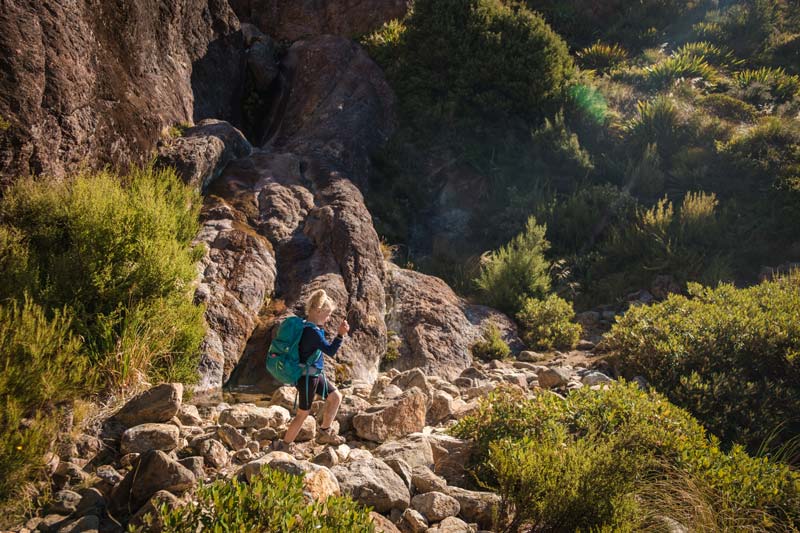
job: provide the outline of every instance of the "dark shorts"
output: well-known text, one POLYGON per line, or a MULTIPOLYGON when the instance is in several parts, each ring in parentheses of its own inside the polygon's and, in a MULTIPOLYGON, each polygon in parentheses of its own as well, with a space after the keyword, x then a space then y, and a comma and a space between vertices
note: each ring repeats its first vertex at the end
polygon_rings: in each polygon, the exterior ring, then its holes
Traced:
POLYGON ((311 376, 307 378, 305 375, 300 378, 295 385, 298 392, 298 408, 301 410, 309 410, 315 398, 315 395, 319 395, 324 401, 328 394, 337 390, 335 386, 331 381, 326 379, 325 374, 315 376, 311 376))

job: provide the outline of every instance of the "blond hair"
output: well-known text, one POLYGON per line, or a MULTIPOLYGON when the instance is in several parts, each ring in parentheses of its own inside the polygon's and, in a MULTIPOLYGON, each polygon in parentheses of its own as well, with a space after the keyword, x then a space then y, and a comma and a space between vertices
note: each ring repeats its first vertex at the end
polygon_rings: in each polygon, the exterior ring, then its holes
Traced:
POLYGON ((313 293, 307 301, 305 307, 306 315, 308 315, 312 312, 327 311, 335 311, 336 305, 332 299, 328 295, 325 290, 319 289, 313 293))

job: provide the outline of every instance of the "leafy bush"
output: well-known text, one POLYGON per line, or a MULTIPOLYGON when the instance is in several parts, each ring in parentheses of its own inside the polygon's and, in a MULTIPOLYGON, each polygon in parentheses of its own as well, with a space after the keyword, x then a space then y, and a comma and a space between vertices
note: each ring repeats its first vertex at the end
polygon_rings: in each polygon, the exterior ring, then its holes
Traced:
POLYGON ((739 90, 738 95, 756 105, 763 105, 775 102, 780 103, 788 101, 800 95, 800 76, 787 74, 783 68, 760 67, 756 69, 748 69, 733 74, 733 80, 739 90), (763 93, 767 91, 768 97, 763 93))
POLYGON ((472 355, 483 360, 507 359, 510 354, 510 349, 507 343, 503 339, 500 331, 496 324, 490 323, 485 329, 483 335, 483 339, 475 343, 472 347, 472 355))
POLYGON ((555 295, 551 295, 543 300, 529 298, 524 301, 522 308, 516 316, 522 331, 522 338, 528 346, 538 350, 569 349, 574 348, 580 338, 582 329, 580 325, 572 322, 575 314, 571 303, 555 295))
POLYGON ((204 333, 203 309, 191 304, 191 284, 196 275, 195 263, 203 249, 190 247, 198 228, 199 196, 182 183, 172 170, 133 169, 130 174, 121 178, 108 172, 79 175, 74 179, 56 183, 26 179, 20 180, 6 191, 0 203, 1 245, 15 249, 14 261, 2 265, 6 279, 25 279, 26 285, 14 288, 3 284, 5 291, 0 298, 17 297, 23 289, 48 310, 68 307, 74 332, 83 337, 93 362, 104 371, 104 385, 120 388, 135 383, 142 373, 153 378, 185 379, 191 382, 195 374, 197 349, 204 333), (129 368, 130 361, 138 361, 134 369, 129 368))
POLYGON ((758 126, 736 137, 721 147, 722 154, 730 159, 729 165, 750 182, 760 186, 768 185, 779 189, 800 191, 800 123, 770 117, 761 122, 758 126))
POLYGON ((716 45, 706 41, 699 41, 687 43, 678 48, 675 55, 684 56, 692 56, 702 58, 709 63, 713 65, 728 68, 739 66, 745 62, 737 58, 732 51, 725 47, 716 45))
POLYGON ((7 130, 11 127, 11 123, 5 119, 1 115, 0 117, 0 132, 3 132, 7 130))
POLYGON ((680 110, 673 100, 664 96, 660 96, 648 101, 640 101, 638 105, 638 116, 631 120, 627 127, 629 138, 633 140, 635 145, 645 147, 650 144, 656 144, 662 156, 667 156, 675 151, 677 147, 683 144, 685 138, 684 123, 680 110))
POLYGON ((672 401, 690 411, 727 444, 737 442, 746 444, 750 450, 756 450, 780 425, 785 439, 800 434, 800 321, 800 278, 795 276, 742 289, 723 284, 714 289, 692 283, 688 286, 690 297, 672 295, 665 301, 652 306, 631 308, 603 339, 603 346, 617 355, 621 367, 630 373, 643 375, 672 401))
POLYGON ((689 477, 711 490, 718 498, 718 513, 736 513, 744 525, 779 530, 800 520, 800 476, 784 464, 749 456, 738 446, 728 454, 721 452, 714 437, 708 438, 702 426, 685 411, 671 404, 658 394, 640 391, 634 384, 618 383, 604 390, 581 389, 571 392, 565 400, 546 392, 530 398, 511 388, 500 388, 482 400, 476 412, 460 420, 451 431, 457 437, 475 441, 475 471, 480 481, 498 489, 510 506, 512 520, 508 530, 523 525, 539 530, 593 530, 604 527, 608 530, 639 531, 643 523, 654 516, 647 497, 655 482, 674 482, 689 477))
POLYGON ((514 315, 520 308, 526 297, 544 297, 550 289, 549 263, 543 255, 550 246, 545 237, 546 227, 542 225, 537 225, 535 217, 530 217, 524 231, 515 237, 506 245, 489 255, 476 282, 482 291, 482 298, 487 304, 514 315))
POLYGON ((337 533, 345 531, 357 533, 373 533, 375 529, 368 511, 348 497, 331 496, 323 502, 309 499, 304 495, 302 477, 294 475, 264 466, 260 476, 254 477, 249 484, 236 479, 219 481, 198 487, 193 503, 171 510, 163 508, 160 516, 164 533, 194 533, 200 528, 204 531, 265 531, 285 533, 337 533))
POLYGON ((645 69, 647 81, 655 88, 660 89, 664 88, 681 78, 702 78, 707 81, 713 82, 717 75, 716 70, 712 66, 708 64, 704 57, 692 54, 674 54, 665 60, 645 69))
POLYGON ((398 95, 400 106, 414 120, 430 124, 440 121, 451 124, 456 117, 477 117, 483 120, 501 121, 508 116, 540 117, 543 107, 557 99, 574 75, 574 66, 565 43, 544 21, 539 15, 520 7, 513 9, 496 0, 422 0, 415 2, 413 11, 404 23, 404 29, 398 26, 386 26, 380 33, 367 39, 367 44, 397 43, 396 53, 387 61, 388 53, 380 52, 374 57, 381 60, 398 95))
POLYGON ((755 122, 758 115, 758 110, 750 104, 725 94, 711 94, 704 97, 700 100, 700 104, 706 109, 709 109, 718 117, 730 120, 745 122, 755 122))
POLYGON ((596 70, 601 73, 607 72, 618 65, 622 64, 628 59, 628 53, 623 47, 618 44, 607 44, 598 42, 582 49, 576 53, 581 67, 585 69, 591 69, 596 70))
POLYGON ((94 380, 87 358, 81 351, 81 342, 71 331, 71 320, 65 311, 55 311, 50 319, 41 307, 26 298, 20 303, 13 301, 0 306, 0 367, 3 371, 0 375, 0 478, 0 503, 4 503, 19 492, 25 482, 43 466, 43 458, 54 437, 55 418, 53 411, 56 405, 92 391, 94 380))

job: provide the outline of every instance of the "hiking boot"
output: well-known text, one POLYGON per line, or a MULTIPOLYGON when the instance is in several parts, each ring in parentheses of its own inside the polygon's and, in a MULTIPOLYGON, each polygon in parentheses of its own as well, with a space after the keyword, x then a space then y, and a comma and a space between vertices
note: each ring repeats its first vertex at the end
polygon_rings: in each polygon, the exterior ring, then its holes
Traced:
POLYGON ((294 456, 297 454, 297 450, 295 442, 287 443, 281 439, 276 439, 278 440, 273 441, 271 447, 271 451, 278 451, 287 453, 294 456))
POLYGON ((340 435, 337 434, 333 428, 327 428, 325 429, 319 428, 317 433, 316 442, 320 444, 328 444, 336 446, 340 445, 345 443, 346 439, 340 435))

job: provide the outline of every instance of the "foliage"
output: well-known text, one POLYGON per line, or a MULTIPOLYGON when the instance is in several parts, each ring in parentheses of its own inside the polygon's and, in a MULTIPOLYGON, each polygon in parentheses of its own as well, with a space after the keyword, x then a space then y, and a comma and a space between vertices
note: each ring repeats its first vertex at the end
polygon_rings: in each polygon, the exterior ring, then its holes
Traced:
POLYGON ((692 54, 682 54, 678 53, 671 56, 665 60, 645 69, 646 77, 647 81, 655 88, 663 88, 682 78, 701 78, 712 83, 716 78, 717 74, 715 70, 706 60, 703 56, 692 54))
POLYGON ((6 243, 15 242, 16 258, 3 274, 12 278, 26 278, 27 284, 0 296, 15 297, 23 289, 47 309, 69 308, 74 332, 85 339, 87 353, 104 374, 104 385, 119 388, 130 384, 143 375, 153 378, 173 377, 192 381, 198 347, 204 333, 203 310, 191 303, 190 285, 196 276, 195 263, 203 249, 190 247, 198 228, 199 196, 181 183, 174 171, 148 168, 134 170, 122 178, 108 172, 84 174, 57 184, 31 179, 20 180, 7 190, 0 204, 0 218, 6 243), (135 368, 129 368, 131 361, 139 361, 135 368))
POLYGON ((95 381, 87 359, 81 352, 81 341, 71 331, 71 320, 66 311, 56 310, 50 319, 40 306, 26 298, 19 303, 13 301, 0 305, 0 367, 3 371, 0 375, 0 495, 0 502, 4 503, 19 492, 24 482, 35 474, 43 465, 43 458, 54 436, 53 429, 56 421, 53 411, 56 405, 73 399, 92 390, 95 381))
POLYGON ((0 114, 0 132, 3 132, 7 130, 11 127, 11 123, 2 116, 0 114))
POLYGON ((549 269, 550 265, 543 255, 549 249, 549 244, 545 237, 546 227, 536 223, 535 217, 530 217, 524 231, 515 237, 507 244, 488 256, 476 282, 482 291, 482 297, 486 304, 512 314, 519 310, 526 297, 543 297, 548 291, 550 287, 549 269))
POLYGON ((603 345, 618 357, 620 366, 630 373, 643 375, 672 401, 690 411, 727 444, 738 442, 755 451, 777 426, 784 425, 784 438, 800 434, 800 348, 800 282, 797 275, 742 289, 724 283, 713 289, 689 283, 689 297, 672 295, 665 301, 652 306, 631 308, 603 339, 603 345))
POLYGON ((266 531, 286 533, 336 533, 344 531, 359 533, 375 532, 375 528, 368 511, 348 497, 331 496, 324 501, 310 500, 304 495, 302 477, 264 466, 260 474, 247 483, 236 479, 219 481, 198 487, 193 503, 172 510, 161 508, 161 518, 164 533, 194 533, 200 528, 204 531, 266 531))
POLYGON ((522 308, 516 316, 522 331, 522 338, 527 345, 536 350, 570 349, 574 348, 580 338, 582 329, 580 325, 572 322, 575 314, 571 303, 553 294, 543 300, 529 298, 524 301, 522 308))
POLYGON ((501 121, 510 114, 533 118, 539 117, 543 108, 558 99, 574 75, 574 67, 565 44, 540 16, 522 7, 512 8, 497 0, 419 0, 402 27, 396 24, 387 26, 366 40, 376 59, 381 60, 396 91, 401 109, 417 124, 437 122, 452 123, 463 116, 470 123, 470 117, 493 121, 501 121), (394 50, 390 55, 387 45, 394 50))
POLYGON ((473 356, 483 360, 507 359, 510 354, 510 349, 507 343, 503 340, 500 329, 493 323, 489 323, 483 333, 483 338, 474 344, 471 349, 473 356))
POLYGON ((655 482, 672 482, 689 477, 715 493, 726 507, 716 509, 721 513, 738 512, 745 520, 749 511, 760 528, 778 530, 799 520, 800 476, 784 464, 749 456, 738 446, 725 454, 687 412, 674 406, 657 393, 640 391, 634 384, 618 383, 604 390, 581 389, 571 392, 565 400, 544 391, 530 399, 512 388, 500 388, 482 400, 476 412, 460 420, 451 430, 454 435, 475 441, 475 471, 482 482, 498 489, 512 512, 512 521, 506 530, 511 531, 522 525, 545 531, 605 529, 639 531, 645 520, 654 516, 647 496, 655 482))
POLYGON ((689 56, 701 58, 713 65, 726 68, 730 68, 742 65, 744 61, 736 57, 731 50, 724 46, 719 46, 706 41, 688 42, 676 50, 676 56, 689 56))
POLYGON ((756 105, 775 102, 780 103, 788 101, 800 95, 800 76, 788 74, 783 68, 760 67, 756 69, 749 69, 733 73, 733 81, 739 89, 739 93, 743 99, 747 100, 756 105), (764 96, 763 91, 767 91, 769 96, 764 96))
POLYGON ((711 94, 703 97, 700 102, 703 108, 711 110, 715 115, 721 118, 743 122, 755 122, 758 115, 758 110, 752 105, 726 94, 711 94))
POLYGON ((618 44, 608 44, 597 42, 576 52, 581 68, 595 70, 601 73, 607 72, 613 68, 624 63, 628 57, 628 53, 623 47, 618 44))
POLYGON ((629 137, 638 145, 643 146, 650 144, 655 144, 663 156, 672 152, 684 141, 683 121, 679 108, 671 98, 660 96, 648 101, 640 101, 638 105, 638 116, 631 120, 627 127, 629 137))

